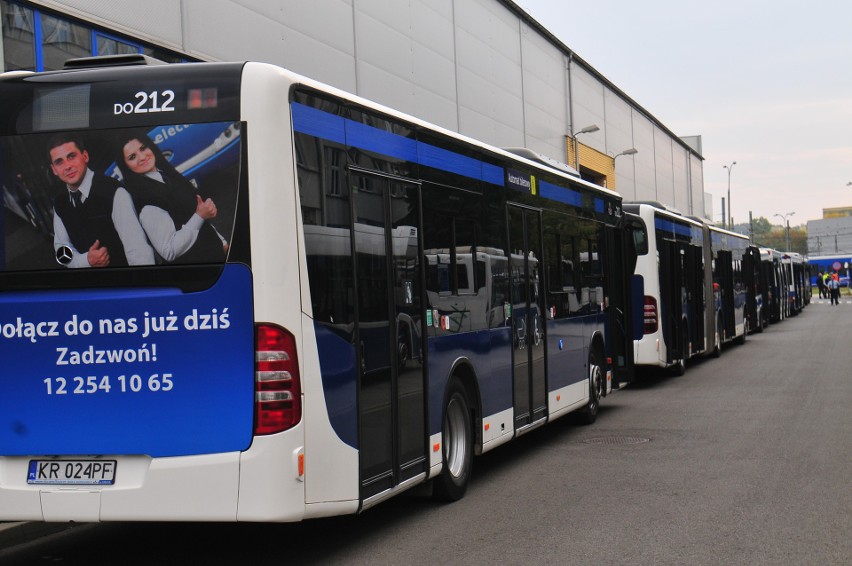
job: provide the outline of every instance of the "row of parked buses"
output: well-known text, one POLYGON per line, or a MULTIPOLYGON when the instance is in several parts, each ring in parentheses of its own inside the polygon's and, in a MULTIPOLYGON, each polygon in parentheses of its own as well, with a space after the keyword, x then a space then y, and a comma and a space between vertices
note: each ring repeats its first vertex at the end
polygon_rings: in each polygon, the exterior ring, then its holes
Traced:
POLYGON ((603 397, 635 377, 635 364, 683 372, 692 358, 713 353, 799 311, 810 299, 802 257, 752 247, 746 238, 651 203, 625 204, 618 193, 582 180, 574 169, 526 150, 497 148, 274 66, 254 62, 153 64, 141 56, 75 60, 63 70, 43 73, 11 72, 0 76, 0 167, 4 196, 0 249, 0 520, 79 521, 290 521, 359 512, 421 483, 443 500, 461 499, 470 481, 474 458, 568 414, 593 423, 603 397), (185 233, 184 223, 218 236, 222 243, 193 251, 191 234, 173 254, 162 245, 185 233), (158 170, 139 175, 131 165, 151 153, 158 170), (137 250, 156 247, 143 257, 123 252, 126 232, 137 250), (201 218, 202 202, 215 201, 218 213, 201 218))
POLYGON ((634 308, 633 331, 635 362, 637 366, 664 368, 676 374, 683 374, 690 359, 696 356, 718 356, 727 343, 743 343, 750 332, 761 332, 770 322, 778 322, 801 311, 810 300, 810 280, 807 261, 801 254, 756 247, 744 235, 712 226, 698 219, 687 217, 657 202, 625 203, 625 210, 641 219, 643 234, 647 235, 647 246, 638 251, 636 265, 631 282, 634 308))

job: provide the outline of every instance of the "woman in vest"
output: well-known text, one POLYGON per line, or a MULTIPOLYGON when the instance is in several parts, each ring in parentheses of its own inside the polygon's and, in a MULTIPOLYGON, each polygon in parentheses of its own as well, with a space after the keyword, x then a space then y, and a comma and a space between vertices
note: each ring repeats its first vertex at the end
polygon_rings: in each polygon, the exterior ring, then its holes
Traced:
POLYGON ((217 216, 216 204, 210 199, 203 200, 194 185, 181 175, 165 158, 157 147, 146 134, 140 132, 121 137, 117 146, 118 152, 116 160, 123 177, 123 184, 131 196, 146 234, 154 249, 165 263, 205 263, 225 260, 228 244, 208 221, 217 216))

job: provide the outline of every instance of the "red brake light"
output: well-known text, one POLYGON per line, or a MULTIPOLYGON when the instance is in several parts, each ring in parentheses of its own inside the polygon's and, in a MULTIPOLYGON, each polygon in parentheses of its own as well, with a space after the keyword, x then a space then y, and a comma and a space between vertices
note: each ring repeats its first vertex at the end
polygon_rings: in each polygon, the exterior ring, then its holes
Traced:
POLYGON ((301 390, 294 336, 285 329, 271 325, 257 325, 256 330, 255 399, 255 435, 265 435, 280 432, 293 427, 301 420, 301 390))
POLYGON ((658 329, 658 317, 657 302, 655 298, 651 296, 644 296, 643 315, 643 328, 644 334, 650 334, 656 332, 658 329))

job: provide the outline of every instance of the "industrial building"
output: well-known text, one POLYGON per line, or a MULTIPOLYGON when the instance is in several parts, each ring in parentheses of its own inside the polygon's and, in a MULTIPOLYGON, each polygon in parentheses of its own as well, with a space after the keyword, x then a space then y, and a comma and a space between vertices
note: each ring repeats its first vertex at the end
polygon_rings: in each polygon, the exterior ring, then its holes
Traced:
POLYGON ((5 70, 51 70, 61 68, 66 58, 119 53, 144 53, 164 61, 255 60, 276 64, 498 147, 524 147, 577 168, 584 178, 618 191, 627 200, 655 200, 687 214, 708 219, 713 217, 711 198, 704 190, 700 136, 680 137, 577 54, 511 0, 411 0, 403 3, 378 0, 285 0, 273 3, 262 0, 150 0, 143 5, 120 0, 0 0, 2 19, 1 59, 5 70))

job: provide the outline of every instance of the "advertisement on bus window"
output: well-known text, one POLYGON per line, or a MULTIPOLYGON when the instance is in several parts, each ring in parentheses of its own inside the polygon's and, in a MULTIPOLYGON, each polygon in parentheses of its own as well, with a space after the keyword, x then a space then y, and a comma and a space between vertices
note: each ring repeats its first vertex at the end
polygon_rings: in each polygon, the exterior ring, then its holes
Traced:
POLYGON ((234 223, 240 176, 240 123, 162 125, 156 128, 38 134, 0 138, 0 165, 4 194, 0 273, 26 281, 48 270, 55 276, 49 288, 16 287, 0 293, 0 455, 67 454, 139 454, 169 456, 246 450, 252 439, 254 343, 251 271, 242 263, 226 264, 234 223), (170 277, 180 269, 149 269, 141 282, 133 266, 165 266, 222 265, 210 286, 184 292, 170 277), (103 269, 128 275, 110 279, 111 285, 98 286, 98 277, 87 278, 84 287, 64 287, 66 270, 87 269, 96 276, 103 269))
POLYGON ((73 131, 0 138, 0 163, 4 194, 3 239, 0 269, 11 271, 145 265, 223 263, 227 256, 234 220, 239 175, 240 123, 169 124, 146 129, 126 129, 77 133, 73 131))

